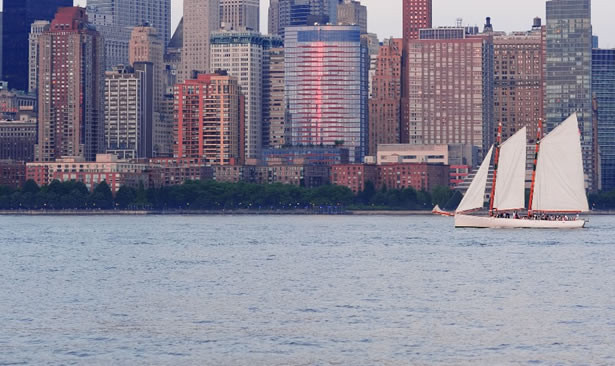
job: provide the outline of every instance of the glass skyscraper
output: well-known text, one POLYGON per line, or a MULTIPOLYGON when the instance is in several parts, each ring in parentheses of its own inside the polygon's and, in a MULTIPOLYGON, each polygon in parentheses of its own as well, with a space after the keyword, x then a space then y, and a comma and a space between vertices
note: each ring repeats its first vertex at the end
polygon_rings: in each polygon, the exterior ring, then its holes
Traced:
POLYGON ((551 0, 546 3, 547 26, 546 55, 546 99, 545 103, 546 119, 546 132, 549 132, 573 113, 577 112, 582 139, 584 166, 588 186, 591 190, 595 182, 596 170, 594 164, 594 154, 591 82, 592 73, 591 69, 592 47, 591 0, 551 0))
POLYGON ((3 75, 3 80, 7 81, 10 88, 15 89, 24 90, 28 89, 29 68, 28 64, 29 52, 29 35, 31 28, 31 24, 36 20, 52 20, 59 7, 67 7, 72 6, 73 0, 3 0, 2 44, 3 50, 2 54, 3 75))
POLYGON ((598 111, 597 115, 598 127, 598 145, 600 149, 601 178, 602 188, 603 191, 610 191, 615 189, 615 49, 594 49, 592 57, 592 91, 597 103, 598 111))
POLYGON ((285 53, 285 94, 290 132, 290 143, 294 146, 339 146, 350 150, 350 160, 360 162, 365 155, 367 146, 368 96, 368 65, 369 61, 366 44, 361 41, 360 28, 355 26, 313 26, 291 27, 286 28, 285 53))

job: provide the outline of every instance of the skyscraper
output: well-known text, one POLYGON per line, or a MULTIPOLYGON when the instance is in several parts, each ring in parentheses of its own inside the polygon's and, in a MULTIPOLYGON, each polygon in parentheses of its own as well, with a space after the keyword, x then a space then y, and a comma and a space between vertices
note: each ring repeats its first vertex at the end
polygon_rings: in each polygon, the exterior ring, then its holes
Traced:
POLYGON ((112 71, 106 72, 105 81, 105 138, 106 152, 114 154, 121 159, 153 158, 153 116, 154 68, 152 63, 146 62, 135 62, 135 68, 128 66, 118 66, 112 71))
POLYGON ((359 25, 362 34, 367 34, 367 6, 361 5, 360 1, 354 0, 341 0, 337 8, 337 23, 347 25, 359 25))
POLYGON ((59 7, 72 6, 73 0, 4 0, 3 3, 2 44, 3 50, 2 54, 3 74, 3 79, 9 83, 9 87, 15 89, 24 90, 28 90, 28 71, 29 43, 28 39, 31 28, 31 24, 36 20, 51 20, 59 7))
POLYGON ((598 145, 600 149, 600 155, 601 189, 604 191, 611 191, 615 189, 615 49, 594 49, 592 57, 592 91, 598 107, 597 119, 598 145))
POLYGON ((175 153, 175 158, 186 159, 194 159, 210 165, 233 165, 241 162, 241 134, 243 99, 237 79, 221 72, 214 74, 199 74, 196 79, 190 79, 175 86, 174 91, 176 104, 175 113, 177 119, 175 153))
POLYGON ((85 9, 77 7, 67 7, 59 9, 48 30, 39 36, 39 86, 38 93, 39 115, 39 129, 36 156, 37 161, 52 161, 63 156, 81 156, 88 160, 94 161, 96 154, 103 150, 104 132, 104 86, 103 61, 104 49, 102 36, 89 24, 85 9))
POLYGON ((280 5, 279 0, 270 0, 270 4, 268 10, 268 33, 275 35, 281 35, 279 27, 280 25, 280 5))
POLYGON ((90 20, 104 37, 106 54, 106 66, 109 70, 114 66, 122 64, 128 64, 129 55, 128 51, 132 28, 146 24, 156 28, 165 48, 169 41, 171 30, 171 10, 170 6, 171 0, 88 0, 87 9, 90 20))
POLYGON ((546 114, 546 132, 550 131, 576 111, 582 136, 582 142, 584 166, 588 186, 592 189, 591 184, 597 172, 594 166, 593 129, 591 83, 592 34, 591 15, 591 0, 549 0, 546 4, 547 25, 546 36, 546 100, 545 104, 546 114))
POLYGON ((536 142, 538 121, 544 117, 544 81, 545 51, 543 39, 544 33, 540 18, 536 18, 532 30, 522 32, 514 32, 510 34, 494 34, 494 115, 496 123, 502 123, 504 140, 510 137, 523 127, 527 127, 527 136, 530 143, 536 142))
POLYGON ((247 30, 260 31, 260 25, 259 0, 220 0, 220 22, 224 29, 231 30, 247 30))
POLYGON ((493 47, 491 35, 468 35, 465 28, 447 28, 421 29, 419 38, 408 43, 408 104, 410 112, 407 128, 410 134, 405 138, 412 144, 464 144, 475 145, 484 155, 492 143, 494 134, 493 105, 493 47))
POLYGON ((432 26, 432 0, 403 0, 403 38, 406 45, 410 40, 419 39, 419 30, 433 27, 432 26))
POLYGON ((36 93, 38 86, 38 77, 37 73, 38 67, 38 37, 45 31, 49 28, 50 22, 45 20, 39 20, 32 23, 29 38, 29 62, 28 85, 28 93, 36 93))
POLYGON ((284 72, 284 48, 273 48, 268 51, 268 62, 264 65, 263 70, 263 147, 280 148, 286 144, 286 137, 287 127, 285 122, 286 116, 286 112, 284 96, 285 83, 284 72))
POLYGON ((400 142, 401 113, 401 91, 402 87, 401 78, 403 39, 388 39, 380 48, 376 63, 375 73, 372 84, 372 96, 369 103, 369 154, 373 156, 377 151, 377 145, 382 144, 394 144, 400 142))
POLYGON ((266 52, 273 47, 282 47, 282 40, 275 36, 264 36, 257 32, 249 31, 243 32, 235 31, 225 32, 214 32, 211 37, 211 69, 216 70, 226 70, 229 75, 237 78, 242 93, 245 97, 245 154, 246 158, 256 159, 260 158, 263 140, 262 130, 263 118, 262 112, 263 102, 262 94, 263 88, 263 62, 266 52))
POLYGON ((184 0, 183 7, 184 11, 183 26, 183 36, 182 63, 180 72, 178 76, 178 82, 192 78, 193 72, 210 73, 210 37, 211 33, 218 30, 220 23, 219 16, 220 12, 218 0, 184 0))
POLYGON ((133 29, 129 45, 129 63, 133 65, 138 62, 150 62, 153 69, 153 99, 154 111, 153 122, 154 150, 156 154, 160 153, 167 154, 172 151, 172 141, 168 138, 172 133, 172 125, 162 119, 160 111, 163 96, 165 92, 164 63, 164 47, 159 37, 155 28, 148 26, 138 26, 133 29))
POLYGON ((284 38, 285 34, 285 28, 289 26, 310 26, 316 23, 323 24, 331 23, 334 24, 337 22, 337 8, 338 0, 270 0, 269 17, 269 33, 278 35, 284 38))
POLYGON ((409 127, 410 112, 408 102, 408 87, 409 83, 408 56, 408 46, 410 41, 418 39, 420 29, 432 28, 432 0, 403 0, 402 19, 403 50, 402 69, 402 114, 401 137, 401 143, 409 143, 408 138, 410 134, 409 127))
POLYGON ((290 143, 295 146, 311 146, 315 145, 338 146, 349 149, 351 161, 361 162, 366 153, 367 145, 368 84, 367 75, 368 66, 367 47, 361 40, 360 28, 356 26, 303 26, 301 27, 290 27, 286 30, 285 49, 285 95, 288 118, 290 143))

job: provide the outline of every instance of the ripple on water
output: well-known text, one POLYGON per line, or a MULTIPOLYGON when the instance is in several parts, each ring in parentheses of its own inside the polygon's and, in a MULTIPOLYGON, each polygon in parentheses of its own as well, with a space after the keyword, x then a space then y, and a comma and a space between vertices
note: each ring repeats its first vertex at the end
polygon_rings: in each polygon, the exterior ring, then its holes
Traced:
POLYGON ((474 364, 614 364, 615 351, 609 341, 615 333, 615 307, 612 302, 615 285, 614 252, 615 217, 594 217, 587 231, 454 230, 450 220, 432 217, 254 216, 49 217, 3 216, 0 235, 0 364, 105 364, 121 362, 127 364, 339 365, 474 364))

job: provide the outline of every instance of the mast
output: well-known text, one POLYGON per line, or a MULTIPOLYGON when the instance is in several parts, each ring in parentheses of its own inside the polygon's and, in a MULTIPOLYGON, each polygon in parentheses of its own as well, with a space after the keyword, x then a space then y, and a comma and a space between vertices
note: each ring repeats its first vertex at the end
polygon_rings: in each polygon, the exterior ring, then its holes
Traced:
POLYGON ((496 139, 495 147, 494 170, 492 183, 492 187, 490 196, 489 209, 489 214, 492 215, 494 214, 493 210, 494 206, 494 200, 495 196, 496 184, 498 165, 499 160, 500 148, 502 137, 502 123, 500 122, 498 126, 498 131, 496 139))
POLYGON ((535 155, 533 163, 533 168, 531 185, 529 198, 528 209, 528 216, 531 217, 532 215, 532 206, 534 194, 536 175, 537 163, 540 145, 540 142, 542 138, 543 121, 539 118, 537 132, 537 137, 535 151, 535 155))

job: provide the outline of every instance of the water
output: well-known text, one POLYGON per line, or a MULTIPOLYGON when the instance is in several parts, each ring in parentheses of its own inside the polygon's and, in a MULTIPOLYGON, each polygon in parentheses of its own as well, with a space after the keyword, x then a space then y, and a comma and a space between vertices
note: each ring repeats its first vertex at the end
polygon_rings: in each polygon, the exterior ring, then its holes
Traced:
POLYGON ((26 364, 235 365, 289 365, 556 364, 615 364, 615 217, 592 217, 589 229, 573 231, 477 230, 453 230, 451 219, 435 217, 251 216, 54 217, 0 216, 0 365, 26 364))

